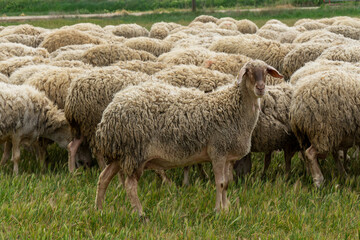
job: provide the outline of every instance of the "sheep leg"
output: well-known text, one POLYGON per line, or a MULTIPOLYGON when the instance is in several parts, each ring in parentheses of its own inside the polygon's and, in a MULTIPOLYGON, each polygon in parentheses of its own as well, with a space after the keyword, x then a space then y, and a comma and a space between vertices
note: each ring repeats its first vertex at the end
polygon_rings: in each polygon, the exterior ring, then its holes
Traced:
POLYGON ((228 162, 227 161, 225 170, 227 170, 225 176, 225 183, 224 188, 222 194, 222 199, 223 207, 225 211, 228 211, 230 206, 230 202, 227 197, 227 191, 229 183, 229 182, 233 180, 233 162, 228 162))
POLYGON ((266 172, 270 165, 271 161, 272 152, 268 153, 265 154, 264 166, 262 176, 264 179, 266 176, 266 172))
POLYGON ((157 175, 159 176, 162 181, 162 183, 171 184, 171 180, 167 177, 164 170, 154 170, 157 175))
POLYGON ((209 177, 205 170, 206 169, 204 169, 202 164, 197 164, 198 171, 201 179, 204 180, 209 179, 209 177))
POLYGON ((15 175, 18 175, 19 171, 18 164, 19 166, 20 156, 20 139, 19 139, 15 137, 12 140, 12 160, 14 163, 14 167, 13 171, 15 175))
MULTIPOLYGON (((338 171, 341 176, 347 176, 347 173, 341 161, 340 151, 335 151, 337 150, 333 151, 333 157, 336 163, 338 171)), ((347 149, 346 149, 342 151, 344 158, 344 162, 346 157, 347 151, 347 149)))
POLYGON ((142 174, 134 174, 132 175, 127 177, 125 181, 125 188, 131 204, 135 212, 136 210, 140 217, 144 217, 145 216, 140 200, 139 200, 137 191, 138 185, 138 181, 141 175, 142 174))
POLYGON ((11 141, 5 141, 4 146, 4 150, 1 160, 0 164, 1 166, 5 165, 9 158, 10 158, 11 150, 12 146, 11 141))
POLYGON ((312 145, 305 151, 305 155, 309 163, 310 171, 313 178, 314 183, 316 187, 320 187, 322 184, 324 180, 324 178, 317 160, 317 155, 318 153, 316 149, 312 145))
POLYGON ((251 153, 248 154, 240 160, 236 161, 234 165, 234 168, 237 179, 238 178, 247 174, 251 172, 252 165, 251 158, 251 153))
POLYGON ((298 154, 299 159, 302 161, 303 165, 303 171, 305 174, 309 174, 310 172, 310 168, 308 163, 305 159, 305 153, 304 151, 300 151, 298 154))
POLYGON ((285 174, 287 179, 290 175, 291 171, 291 162, 292 158, 294 155, 296 151, 284 150, 285 167, 285 174))
POLYGON ((219 161, 214 163, 213 164, 213 169, 215 177, 216 189, 216 199, 215 210, 216 212, 220 212, 224 207, 226 203, 227 202, 223 200, 227 200, 226 195, 227 182, 226 180, 227 176, 227 171, 228 171, 226 167, 228 167, 225 162, 226 161, 219 161), (225 189, 225 196, 223 193, 225 189))
POLYGON ((68 166, 69 170, 71 173, 75 171, 76 165, 76 153, 84 138, 81 135, 80 139, 74 138, 73 141, 70 142, 67 147, 68 149, 69 158, 68 161, 68 166))
POLYGON ((97 186, 96 201, 96 207, 101 210, 103 209, 102 205, 104 201, 105 197, 105 193, 108 186, 113 177, 119 172, 120 168, 119 162, 117 161, 115 161, 106 166, 106 167, 100 174, 97 186))
POLYGON ((190 170, 188 166, 186 167, 184 167, 184 175, 183 182, 183 186, 188 186, 189 184, 189 174, 190 170))
POLYGON ((41 139, 38 140, 40 141, 35 142, 33 146, 34 146, 36 154, 36 157, 40 163, 40 164, 42 171, 45 171, 46 167, 47 169, 46 156, 46 152, 47 144, 41 139))

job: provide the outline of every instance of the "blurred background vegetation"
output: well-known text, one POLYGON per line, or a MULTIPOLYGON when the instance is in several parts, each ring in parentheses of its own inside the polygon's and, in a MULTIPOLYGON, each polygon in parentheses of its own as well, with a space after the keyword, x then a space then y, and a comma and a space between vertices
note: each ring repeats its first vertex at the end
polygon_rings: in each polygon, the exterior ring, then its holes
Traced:
MULTIPOLYGON (((0 0, 0 14, 13 15, 24 13, 29 15, 38 14, 67 13, 80 13, 84 14, 89 13, 101 13, 114 12, 123 10, 130 11, 149 11, 159 9, 191 9, 192 5, 192 0, 117 0, 103 1, 105 0, 0 0)), ((323 4, 323 0, 196 0, 196 6, 198 10, 210 9, 241 8, 265 7, 274 6, 283 6, 287 7, 296 6, 318 6, 323 4)), ((341 2, 348 4, 358 4, 359 0, 342 0, 341 2)), ((340 0, 333 0, 339 5, 340 0)))

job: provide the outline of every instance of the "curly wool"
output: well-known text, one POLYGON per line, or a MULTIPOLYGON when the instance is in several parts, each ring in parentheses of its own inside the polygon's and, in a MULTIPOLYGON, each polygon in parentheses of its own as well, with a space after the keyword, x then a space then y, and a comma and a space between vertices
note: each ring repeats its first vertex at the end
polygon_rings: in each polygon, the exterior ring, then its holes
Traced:
POLYGON ((145 28, 137 24, 121 24, 113 27, 112 32, 113 34, 118 36, 122 36, 126 38, 141 37, 148 37, 149 35, 149 31, 145 28))
POLYGON ((103 112, 106 107, 111 101, 115 93, 129 85, 135 85, 147 80, 150 78, 147 74, 120 69, 112 65, 111 67, 95 68, 81 75, 76 79, 71 82, 68 95, 65 104, 65 115, 71 125, 74 135, 78 137, 82 134, 90 145, 94 144, 94 140, 96 127, 100 121, 103 112))
POLYGON ((298 45, 285 56, 283 63, 283 69, 282 73, 283 73, 286 79, 289 79, 294 72, 303 66, 308 62, 313 61, 319 57, 325 50, 326 49, 330 47, 330 45, 329 44, 325 44, 309 42, 298 45))
POLYGON ((170 52, 166 53, 163 54, 158 57, 158 61, 167 64, 177 65, 184 64, 191 64, 199 66, 203 63, 205 59, 209 58, 211 56, 211 52, 207 49, 200 47, 194 47, 192 48, 184 49, 178 48, 174 49, 170 52))
POLYGON ((120 68, 121 69, 125 69, 137 72, 141 72, 145 73, 149 75, 153 75, 154 73, 158 72, 167 67, 169 67, 169 65, 161 62, 143 61, 139 60, 133 60, 129 61, 120 61, 113 64, 112 65, 112 66, 116 66, 120 68))
POLYGON ((105 43, 104 41, 98 38, 96 38, 88 34, 78 30, 74 29, 59 29, 61 30, 56 30, 45 36, 44 41, 43 39, 42 43, 38 46, 47 49, 49 53, 51 53, 62 47, 69 45, 93 44, 100 44, 105 43))
POLYGON ((136 37, 138 38, 134 38, 127 40, 124 44, 124 45, 130 48, 137 50, 141 50, 146 51, 156 56, 157 57, 162 54, 171 50, 172 46, 173 45, 169 42, 157 39, 145 37, 136 37))
POLYGON ((223 22, 217 26, 221 29, 224 29, 236 31, 238 30, 237 25, 234 23, 229 21, 225 21, 223 22))
POLYGON ((254 59, 259 59, 264 61, 277 69, 282 73, 282 67, 285 56, 290 52, 292 48, 291 46, 282 44, 278 42, 265 39, 259 36, 253 35, 240 35, 242 36, 228 37, 224 37, 213 43, 209 48, 209 50, 220 52, 233 53, 242 54, 254 59))
POLYGON ((7 60, 7 59, 12 57, 29 56, 39 56, 47 58, 49 54, 46 49, 42 48, 34 48, 26 46, 21 44, 15 43, 0 43, 0 61, 7 60))
POLYGON ((299 69, 291 76, 290 81, 291 84, 295 84, 302 79, 306 80, 308 75, 309 76, 318 72, 336 70, 340 70, 360 74, 360 64, 356 64, 348 62, 338 61, 333 61, 325 59, 321 59, 319 58, 315 60, 317 61, 312 61, 307 63, 302 67, 299 69))
POLYGON ((279 35, 279 33, 275 31, 267 29, 260 29, 255 33, 261 37, 271 40, 277 40, 277 39, 279 35))
POLYGON ((59 109, 64 109, 65 105, 65 101, 68 93, 68 91, 71 81, 81 74, 84 74, 84 68, 69 68, 49 67, 49 68, 40 72, 35 73, 28 79, 23 83, 34 87, 40 91, 44 92, 47 97, 57 105, 59 109))
POLYGON ((336 61, 353 62, 355 63, 360 61, 360 44, 356 45, 350 45, 342 44, 344 45, 339 45, 331 47, 327 49, 320 55, 319 59, 324 59, 336 61))
POLYGON ((103 45, 95 46, 85 51, 82 57, 83 62, 90 64, 94 66, 108 66, 118 61, 138 60, 147 61, 155 61, 157 57, 147 52, 139 50, 135 50, 123 45, 119 44, 105 44, 103 45))
POLYGON ((52 67, 51 66, 43 64, 39 64, 41 65, 29 65, 18 69, 11 74, 9 78, 10 83, 17 85, 21 85, 22 84, 34 74, 48 69, 52 67))
POLYGON ((165 22, 158 22, 153 24, 150 30, 149 36, 152 38, 161 39, 163 39, 168 36, 171 31, 173 30, 181 27, 181 25, 179 24, 174 23, 170 22, 171 23, 165 22))
POLYGON ((352 44, 357 42, 351 39, 350 39, 338 34, 330 32, 324 29, 320 29, 322 30, 318 30, 306 31, 300 34, 294 39, 293 43, 303 43, 311 41, 311 42, 324 43, 328 43, 339 44, 348 43, 352 44))
POLYGON ((5 75, 1 73, 0 74, 0 82, 9 83, 10 83, 10 82, 9 78, 5 75))
POLYGON ((42 39, 37 36, 28 35, 22 34, 11 34, 3 37, 3 39, 5 39, 10 42, 23 44, 24 45, 35 48, 39 46, 43 39, 42 39))
POLYGON ((71 60, 54 60, 50 62, 49 65, 54 66, 62 67, 75 68, 79 68, 88 69, 92 68, 92 66, 81 61, 71 60))
POLYGON ((349 38, 356 40, 360 40, 360 28, 356 28, 349 26, 340 25, 336 25, 334 26, 330 26, 326 28, 326 30, 334 33, 343 35, 344 37, 349 38))
POLYGON ((199 15, 201 16, 197 16, 192 22, 201 22, 205 23, 210 22, 216 23, 218 19, 219 18, 213 17, 215 16, 205 15, 199 15))
POLYGON ((242 33, 245 34, 255 34, 258 30, 258 29, 257 25, 253 22, 247 19, 243 19, 235 22, 235 23, 237 26, 237 30, 242 33))
POLYGON ((69 45, 59 48, 51 53, 50 53, 49 57, 51 58, 55 58, 59 55, 65 52, 74 51, 82 50, 83 51, 87 50, 97 45, 93 44, 81 44, 79 45, 69 45))
POLYGON ((227 74, 222 73, 205 68, 192 65, 178 65, 173 67, 162 70, 153 75, 156 78, 172 85, 180 87, 180 86, 193 87, 205 92, 210 92, 220 87, 234 82, 235 80, 234 76, 227 74))
POLYGON ((45 58, 38 56, 27 56, 23 57, 16 57, 10 58, 4 61, 0 61, 0 72, 8 76, 9 76, 16 70, 25 66, 31 65, 44 64, 49 63, 49 60, 45 58))
POLYGON ((27 24, 20 24, 22 25, 13 26, 9 26, 0 31, 0 37, 1 37, 9 35, 20 34, 33 36, 37 36, 47 31, 46 29, 38 27, 35 27, 31 25, 27 24))
POLYGON ((290 107, 290 121, 291 127, 297 138, 302 148, 306 148, 312 145, 316 149, 319 154, 329 153, 342 147, 351 147, 353 143, 359 143, 359 139, 360 113, 360 96, 359 91, 360 87, 359 74, 350 73, 345 71, 337 70, 333 71, 326 71, 317 73, 306 77, 306 80, 299 81, 295 86, 294 92, 290 107), (345 144, 345 140, 351 145, 345 144))

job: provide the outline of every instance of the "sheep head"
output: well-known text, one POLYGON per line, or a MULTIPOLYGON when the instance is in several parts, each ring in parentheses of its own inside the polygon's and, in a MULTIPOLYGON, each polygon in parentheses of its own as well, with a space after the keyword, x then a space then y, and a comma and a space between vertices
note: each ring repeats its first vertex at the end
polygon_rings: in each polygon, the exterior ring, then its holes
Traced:
POLYGON ((266 74, 270 74, 272 77, 279 78, 283 78, 283 77, 276 69, 271 66, 260 60, 255 60, 247 62, 240 70, 237 80, 238 85, 239 84, 244 81, 248 90, 252 93, 257 97, 262 97, 265 93, 266 78, 266 74))

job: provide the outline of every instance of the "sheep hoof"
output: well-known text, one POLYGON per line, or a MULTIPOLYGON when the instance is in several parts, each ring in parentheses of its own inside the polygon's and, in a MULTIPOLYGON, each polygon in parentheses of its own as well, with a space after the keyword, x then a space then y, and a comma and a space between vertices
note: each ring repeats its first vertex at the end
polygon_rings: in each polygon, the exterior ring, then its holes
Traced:
POLYGON ((321 175, 321 177, 317 178, 314 179, 314 184, 316 188, 320 188, 322 185, 324 181, 324 179, 321 175))

